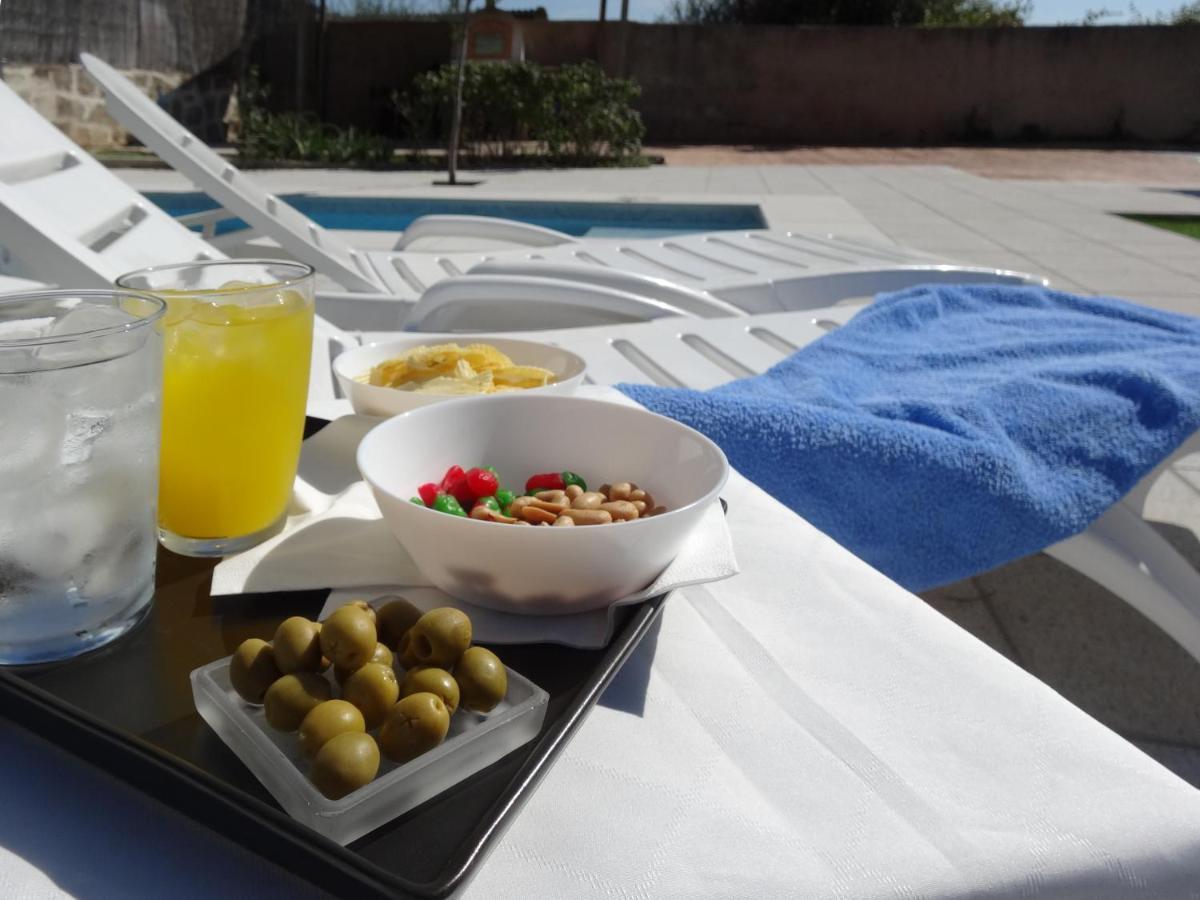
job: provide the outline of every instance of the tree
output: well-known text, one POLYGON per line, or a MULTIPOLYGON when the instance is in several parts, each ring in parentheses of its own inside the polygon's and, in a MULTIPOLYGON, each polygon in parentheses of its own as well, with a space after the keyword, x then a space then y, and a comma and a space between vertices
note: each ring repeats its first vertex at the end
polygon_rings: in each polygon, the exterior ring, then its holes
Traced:
POLYGON ((861 0, 849 4, 839 0, 672 0, 666 16, 667 21, 691 24, 821 25, 928 26, 1010 27, 1023 25, 1032 8, 1032 0, 861 0))
MULTIPOLYGON (((462 0, 462 18, 459 37, 454 104, 447 153, 447 171, 449 184, 453 185, 457 184, 457 165, 463 113, 463 100, 468 34, 467 35, 472 0, 462 0)), ((458 0, 449 0, 451 5, 458 6, 458 0)))

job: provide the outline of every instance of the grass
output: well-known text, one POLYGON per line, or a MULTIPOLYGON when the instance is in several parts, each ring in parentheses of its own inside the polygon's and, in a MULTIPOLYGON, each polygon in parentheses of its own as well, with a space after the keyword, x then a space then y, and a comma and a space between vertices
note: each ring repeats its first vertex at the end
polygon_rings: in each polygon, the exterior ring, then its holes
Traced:
POLYGON ((1149 225, 1178 233, 1195 239, 1200 240, 1200 216, 1186 215, 1124 214, 1122 217, 1149 225))

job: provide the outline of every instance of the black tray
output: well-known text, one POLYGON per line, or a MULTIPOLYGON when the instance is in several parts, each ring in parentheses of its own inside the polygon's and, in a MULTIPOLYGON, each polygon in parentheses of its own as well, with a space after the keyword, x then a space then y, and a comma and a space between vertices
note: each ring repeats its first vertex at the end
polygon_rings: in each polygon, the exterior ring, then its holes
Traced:
POLYGON ((542 644, 497 647, 505 662, 550 693, 545 722, 537 739, 431 800, 343 848, 291 819, 195 711, 188 675, 193 669, 226 655, 248 636, 268 637, 282 620, 294 614, 315 618, 328 594, 327 590, 210 598, 212 562, 182 557, 160 550, 155 601, 146 621, 111 646, 59 665, 0 670, 0 708, 5 716, 69 750, 86 747, 86 759, 245 847, 332 892, 363 897, 444 897, 459 891, 519 810, 606 687, 658 617, 664 596, 627 608, 607 649, 585 650, 542 644))

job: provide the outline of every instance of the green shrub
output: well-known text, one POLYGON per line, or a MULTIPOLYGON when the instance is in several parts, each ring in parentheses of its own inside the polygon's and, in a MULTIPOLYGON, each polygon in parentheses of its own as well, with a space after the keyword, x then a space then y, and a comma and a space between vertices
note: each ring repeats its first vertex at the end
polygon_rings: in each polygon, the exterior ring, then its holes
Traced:
MULTIPOLYGON (((631 159, 639 155, 645 126, 631 104, 640 95, 640 87, 631 80, 611 78, 595 63, 589 62, 549 69, 533 63, 504 64, 468 62, 464 75, 464 101, 461 143, 478 156, 508 156, 533 154, 578 162, 631 159)), ((455 66, 446 65, 417 77, 408 91, 396 97, 397 110, 408 125, 410 135, 416 143, 444 143, 448 138, 454 98, 455 66)))
POLYGON ((273 113, 264 106, 269 90, 259 81, 253 68, 239 92, 239 110, 241 118, 237 147, 239 158, 251 161, 293 161, 366 166, 380 166, 392 161, 393 149, 389 142, 380 136, 359 131, 352 127, 345 129, 320 121, 313 115, 291 112, 273 113))

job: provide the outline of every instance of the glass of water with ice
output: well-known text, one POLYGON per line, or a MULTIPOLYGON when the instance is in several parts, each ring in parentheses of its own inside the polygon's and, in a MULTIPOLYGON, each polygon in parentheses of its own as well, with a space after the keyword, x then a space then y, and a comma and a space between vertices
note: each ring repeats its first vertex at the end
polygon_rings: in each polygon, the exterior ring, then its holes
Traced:
POLYGON ((63 659, 106 644, 134 626, 151 607, 157 539, 156 518, 164 303, 153 296, 113 290, 0 293, 0 664, 28 664, 63 659))

